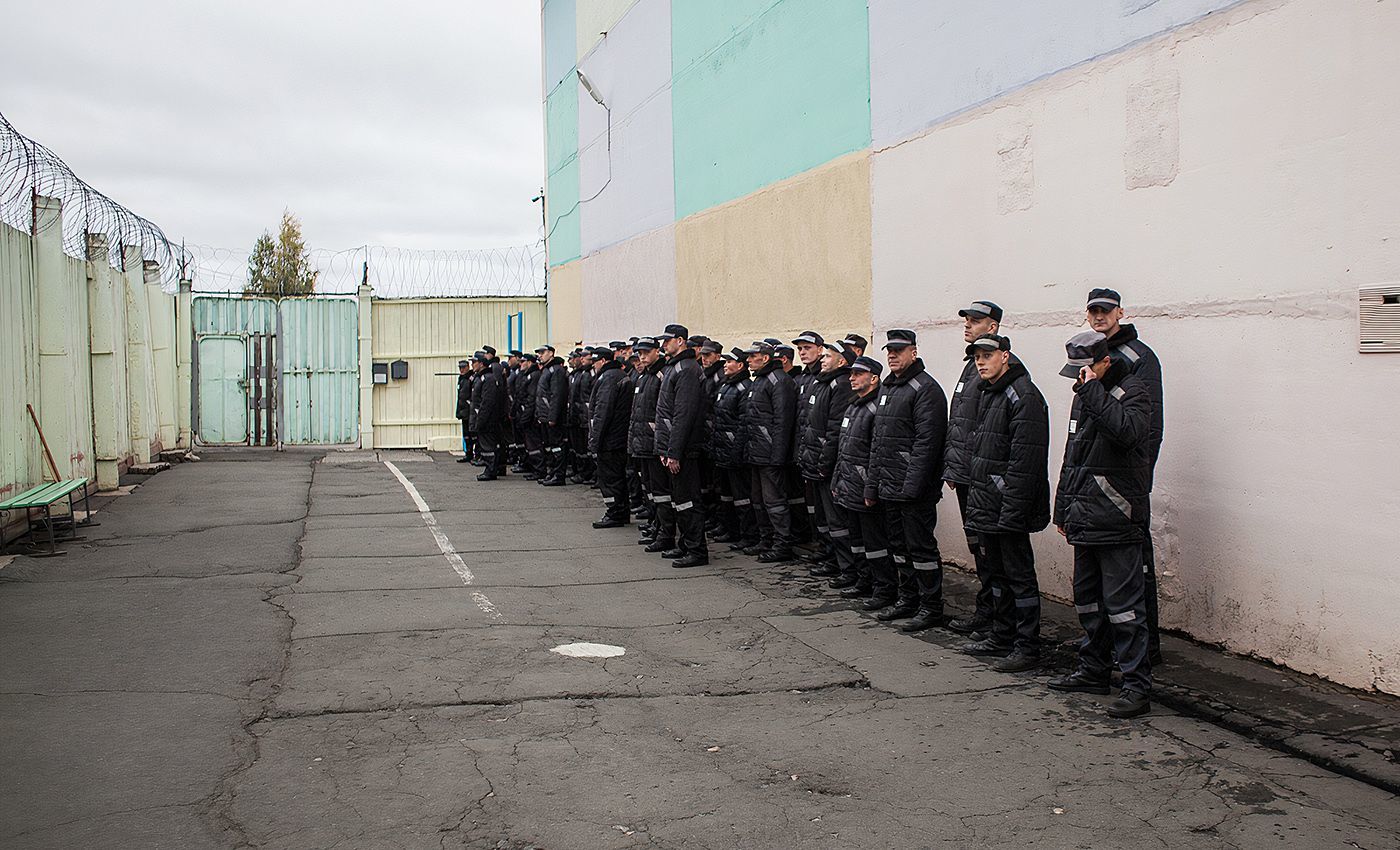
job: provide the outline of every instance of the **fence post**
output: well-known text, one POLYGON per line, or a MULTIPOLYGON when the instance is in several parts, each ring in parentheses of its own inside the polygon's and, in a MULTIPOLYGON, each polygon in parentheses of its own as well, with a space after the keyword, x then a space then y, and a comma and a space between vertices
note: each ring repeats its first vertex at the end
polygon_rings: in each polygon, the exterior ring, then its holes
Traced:
POLYGON ((370 449, 374 447, 373 423, 372 314, 372 289, 366 280, 360 286, 358 292, 359 387, 359 429, 360 449, 370 449))
POLYGON ((176 411, 178 428, 177 447, 187 450, 193 449, 192 436, 192 347, 193 339, 192 298, 192 279, 180 279, 176 308, 175 328, 174 332, 177 362, 176 390, 177 396, 176 411))
POLYGON ((127 396, 129 432, 132 457, 137 464, 149 464, 151 460, 152 438, 158 431, 155 412, 149 317, 149 303, 145 290, 145 278, 140 247, 122 245, 123 280, 127 310, 126 330, 128 357, 127 396))
POLYGON ((123 366, 125 351, 125 310, 119 316, 115 306, 126 300, 114 298, 113 276, 108 257, 108 243, 105 234, 89 233, 86 240, 90 328, 89 349, 92 379, 92 412, 97 486, 99 490, 113 490, 119 486, 120 465, 125 456, 126 424, 124 415, 126 383, 123 366), (117 334, 119 328, 124 332, 119 341, 117 334))
POLYGON ((154 374, 154 392, 158 441, 161 450, 173 448, 177 439, 177 425, 175 417, 175 397, 176 365, 173 339, 174 301, 162 290, 160 265, 154 261, 147 260, 142 265, 150 318, 151 357, 154 374))

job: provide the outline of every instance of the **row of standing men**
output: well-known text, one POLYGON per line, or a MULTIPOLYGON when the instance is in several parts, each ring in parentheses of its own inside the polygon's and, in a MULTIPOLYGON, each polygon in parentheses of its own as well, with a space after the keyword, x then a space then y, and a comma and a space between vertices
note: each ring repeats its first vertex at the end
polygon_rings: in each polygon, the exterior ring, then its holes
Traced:
POLYGON ((708 539, 768 563, 808 559, 813 574, 875 616, 911 633, 939 626, 970 636, 965 652, 990 657, 1002 672, 1028 671, 1040 665, 1040 594, 1029 536, 1053 523, 1074 549, 1074 602, 1083 630, 1077 671, 1049 682, 1057 690, 1106 694, 1114 667, 1121 671, 1123 687, 1108 713, 1127 718, 1150 710, 1151 665, 1160 660, 1149 498, 1163 431, 1161 366, 1155 354, 1123 319, 1121 297, 1111 289, 1094 289, 1085 303, 1088 329, 1069 339, 1061 375, 1075 380, 1065 455, 1052 505, 1048 473, 1049 415, 1045 399, 1001 329, 1003 309, 991 300, 974 301, 958 312, 964 323, 963 367, 950 398, 920 359, 914 330, 888 330, 884 363, 866 355, 867 340, 853 332, 834 342, 811 330, 786 343, 773 337, 732 349, 674 323, 658 335, 576 349, 563 359, 547 344, 531 352, 511 351, 505 364, 488 345, 460 364, 458 409, 468 450, 462 460, 484 466, 478 480, 493 481, 511 470, 547 486, 583 483, 599 488, 606 510, 594 528, 617 528, 644 519, 640 544, 684 569, 709 563, 708 539), (942 562, 935 533, 938 504, 945 488, 955 494, 980 585, 974 610, 949 620, 944 612, 942 562))

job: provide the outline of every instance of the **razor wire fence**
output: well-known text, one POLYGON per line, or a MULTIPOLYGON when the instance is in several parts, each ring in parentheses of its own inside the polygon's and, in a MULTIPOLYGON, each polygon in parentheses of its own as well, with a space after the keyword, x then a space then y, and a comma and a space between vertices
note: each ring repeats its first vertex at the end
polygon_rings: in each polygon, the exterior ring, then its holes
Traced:
POLYGON ((138 247, 144 259, 159 264, 162 289, 170 293, 176 290, 185 259, 181 246, 172 242, 160 227, 115 201, 77 176, 65 162, 46 146, 25 136, 0 113, 0 221, 16 229, 37 235, 56 227, 61 228, 64 253, 78 259, 87 259, 89 233, 106 236, 109 263, 122 267, 124 248, 138 247), (41 197, 57 199, 62 203, 61 214, 57 219, 37 215, 36 200, 41 197))
MULTIPOLYGON (((371 245, 342 250, 310 249, 306 254, 316 274, 314 293, 318 295, 354 295, 363 282, 371 285, 375 298, 394 299, 421 298, 540 297, 545 295, 544 249, 538 244, 468 250, 428 250, 371 245)), ((184 245, 188 261, 187 273, 196 292, 234 294, 243 292, 249 281, 249 251, 192 244, 184 245)))

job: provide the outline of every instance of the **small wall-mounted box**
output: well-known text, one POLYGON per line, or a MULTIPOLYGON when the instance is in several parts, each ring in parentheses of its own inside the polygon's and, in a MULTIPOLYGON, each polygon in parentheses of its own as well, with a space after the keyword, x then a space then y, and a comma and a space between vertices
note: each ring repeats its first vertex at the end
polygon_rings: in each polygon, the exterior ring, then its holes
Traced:
POLYGON ((1359 291, 1359 352, 1366 353, 1400 352, 1400 283, 1363 286, 1359 291))
POLYGON ((372 383, 375 385, 388 384, 389 380, 389 364, 385 363, 372 363, 372 383))
POLYGON ((402 359, 398 359, 390 364, 390 377, 394 380, 404 380, 408 378, 409 373, 408 362, 402 359))

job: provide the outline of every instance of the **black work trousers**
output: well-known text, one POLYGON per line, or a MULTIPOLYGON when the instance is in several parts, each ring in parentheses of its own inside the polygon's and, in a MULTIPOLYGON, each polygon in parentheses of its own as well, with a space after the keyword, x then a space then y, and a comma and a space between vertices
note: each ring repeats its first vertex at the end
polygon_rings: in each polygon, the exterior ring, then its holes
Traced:
POLYGON ((1150 654, 1160 653, 1159 612, 1158 591, 1154 552, 1151 532, 1150 501, 1147 514, 1142 523, 1144 542, 1142 546, 1142 567, 1144 579, 1144 594, 1148 640, 1148 650, 1150 654))
POLYGON ((873 599, 894 603, 899 594, 899 583, 889 549, 888 528, 883 506, 877 505, 862 512, 853 512, 859 525, 866 565, 866 571, 870 579, 873 599))
POLYGON ((753 466, 751 474, 751 498, 754 504, 760 543, 766 548, 790 550, 793 544, 793 522, 790 508, 785 466, 753 466))
POLYGON ((547 479, 563 479, 567 460, 567 427, 557 424, 539 423, 543 438, 543 445, 544 471, 541 477, 547 479))
POLYGON ((752 476, 751 467, 722 468, 719 471, 723 479, 725 489, 732 499, 734 523, 732 530, 739 540, 746 545, 753 545, 759 541, 758 523, 752 496, 752 476))
POLYGON ((981 555, 988 571, 993 601, 993 636, 999 642, 1031 655, 1038 655, 1040 644, 1041 599, 1034 563, 1034 556, 1029 534, 1021 532, 1001 533, 978 532, 981 555))
POLYGON ((594 466, 593 459, 588 451, 588 427, 575 425, 569 428, 569 439, 570 451, 574 472, 582 478, 591 478, 594 473, 594 466))
POLYGON ((604 505, 606 517, 624 522, 630 521, 630 502, 626 477, 627 456, 623 450, 602 450, 597 453, 596 459, 598 484, 604 505))
POLYGON ((546 469, 542 427, 538 423, 532 422, 523 426, 524 465, 528 471, 538 477, 543 477, 546 469))
POLYGON ((797 465, 793 463, 781 468, 782 479, 786 494, 790 517, 791 538, 793 543, 807 543, 813 541, 815 521, 806 499, 804 480, 797 465))
POLYGON ((960 515, 963 524, 968 547, 973 559, 976 575, 979 583, 973 615, 975 619, 985 622, 991 622, 993 617, 993 604, 992 587, 978 533, 966 527, 966 514, 969 488, 968 484, 955 484, 955 492, 958 500, 960 515))
POLYGON ((937 490, 931 488, 932 492, 914 501, 883 501, 891 556, 899 579, 900 597, 907 601, 916 601, 920 607, 940 616, 943 612, 942 564, 935 533, 937 518, 937 490))
POLYGON ((705 537, 705 519, 702 493, 705 479, 703 467, 698 456, 681 459, 679 470, 670 474, 671 506, 676 527, 677 545, 685 554, 706 557, 708 553, 705 537))
POLYGON ((497 475, 504 475, 506 471, 505 461, 506 455, 501 424, 497 422, 478 427, 477 438, 481 456, 484 462, 486 473, 497 475))
POLYGON ((676 520, 672 499, 670 474, 658 457, 647 457, 643 461, 648 491, 651 497, 655 514, 652 525, 655 530, 655 540, 674 545, 676 533, 676 520))
POLYGON ((827 537, 838 569, 843 579, 860 582, 860 566, 863 566, 863 558, 858 559, 853 547, 860 544, 860 530, 850 512, 835 502, 831 490, 831 483, 828 479, 813 482, 820 504, 821 514, 824 518, 827 529, 827 537), (853 530, 852 525, 857 525, 853 530))
POLYGON ((1151 680, 1142 563, 1142 544, 1134 543, 1125 545, 1074 547, 1074 595, 1075 607, 1085 634, 1079 648, 1079 666, 1087 675, 1107 682, 1115 661, 1122 672, 1124 688, 1147 694, 1151 689, 1151 680))
POLYGON ((803 492, 804 506, 814 532, 814 538, 821 549, 827 556, 833 555, 828 512, 825 506, 831 499, 829 491, 830 482, 803 478, 803 492), (824 500, 821 493, 823 489, 828 491, 824 500))
POLYGON ((468 461, 472 460, 474 456, 475 444, 475 434, 467 419, 462 419, 463 450, 465 456, 468 461))

